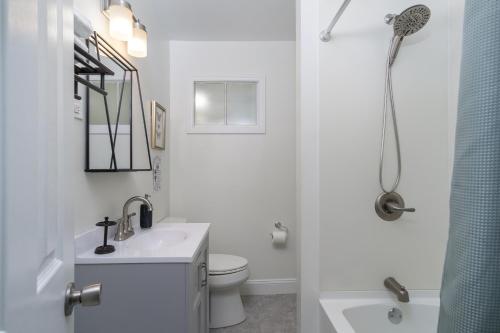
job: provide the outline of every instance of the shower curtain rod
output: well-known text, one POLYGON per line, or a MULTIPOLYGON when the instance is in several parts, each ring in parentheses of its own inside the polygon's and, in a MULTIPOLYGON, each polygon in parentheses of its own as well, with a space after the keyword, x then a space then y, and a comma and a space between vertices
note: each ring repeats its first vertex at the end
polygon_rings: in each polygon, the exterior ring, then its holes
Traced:
POLYGON ((343 4, 341 6, 327 28, 320 33, 320 40, 324 42, 327 42, 331 40, 331 32, 344 12, 348 6, 350 4, 351 0, 344 0, 343 4))

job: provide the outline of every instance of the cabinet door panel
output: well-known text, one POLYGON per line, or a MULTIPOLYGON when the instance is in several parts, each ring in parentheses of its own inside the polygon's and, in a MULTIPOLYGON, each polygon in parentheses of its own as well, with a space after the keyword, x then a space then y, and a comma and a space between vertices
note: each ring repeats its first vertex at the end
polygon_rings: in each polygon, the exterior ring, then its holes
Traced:
POLYGON ((190 293, 190 333, 209 333, 208 314, 208 246, 205 244, 196 259, 190 267, 190 279, 189 283, 190 293))

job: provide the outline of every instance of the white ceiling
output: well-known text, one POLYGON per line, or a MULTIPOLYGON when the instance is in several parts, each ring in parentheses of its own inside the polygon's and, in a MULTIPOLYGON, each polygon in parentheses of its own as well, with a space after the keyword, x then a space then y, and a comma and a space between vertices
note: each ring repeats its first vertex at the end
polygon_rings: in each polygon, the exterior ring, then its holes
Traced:
POLYGON ((132 5, 134 12, 145 25, 151 38, 155 39, 186 40, 237 41, 295 40, 295 0, 129 0, 132 5))

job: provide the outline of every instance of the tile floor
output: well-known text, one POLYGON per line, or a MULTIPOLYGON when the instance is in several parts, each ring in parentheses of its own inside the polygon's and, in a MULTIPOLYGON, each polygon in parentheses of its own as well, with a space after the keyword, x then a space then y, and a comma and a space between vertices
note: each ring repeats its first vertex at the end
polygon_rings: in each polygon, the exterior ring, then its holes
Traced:
POLYGON ((276 295, 254 296, 242 296, 243 302, 247 316, 247 319, 242 323, 231 327, 216 329, 211 329, 209 333, 296 333, 296 294, 288 295, 276 295))

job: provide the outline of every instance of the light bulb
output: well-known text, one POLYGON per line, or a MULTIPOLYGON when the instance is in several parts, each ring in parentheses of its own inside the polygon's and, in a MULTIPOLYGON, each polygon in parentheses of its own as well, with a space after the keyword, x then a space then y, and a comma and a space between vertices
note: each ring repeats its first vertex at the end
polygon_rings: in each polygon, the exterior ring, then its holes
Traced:
POLYGON ((134 25, 132 38, 128 41, 127 50, 128 50, 128 54, 134 57, 142 58, 147 56, 147 34, 146 27, 137 20, 134 25))
POLYGON ((131 39, 133 35, 133 15, 132 11, 131 6, 128 2, 121 0, 116 1, 111 1, 110 5, 108 9, 109 21, 109 33, 111 37, 117 40, 122 41, 127 41, 131 39))

